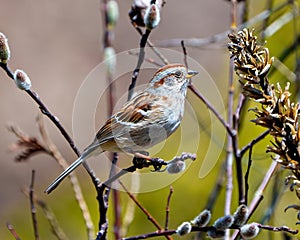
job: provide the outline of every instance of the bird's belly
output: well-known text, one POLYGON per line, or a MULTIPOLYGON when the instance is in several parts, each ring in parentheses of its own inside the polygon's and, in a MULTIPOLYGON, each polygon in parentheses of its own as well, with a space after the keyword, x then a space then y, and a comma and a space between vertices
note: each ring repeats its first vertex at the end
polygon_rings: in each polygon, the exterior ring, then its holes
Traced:
POLYGON ((133 128, 124 134, 120 136, 115 138, 115 141, 120 149, 122 149, 127 152, 134 152, 147 149, 163 141, 168 137, 176 130, 179 125, 179 121, 175 122, 166 124, 153 124, 148 127, 143 127, 133 128))

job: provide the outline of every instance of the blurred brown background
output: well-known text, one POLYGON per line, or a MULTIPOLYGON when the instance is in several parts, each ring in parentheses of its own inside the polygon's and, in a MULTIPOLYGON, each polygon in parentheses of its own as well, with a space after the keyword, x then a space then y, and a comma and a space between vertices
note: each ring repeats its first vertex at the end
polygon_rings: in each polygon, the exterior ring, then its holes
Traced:
MULTIPOLYGON (((68 131, 72 134, 72 113, 74 99, 80 85, 87 75, 102 59, 102 19, 99 1, 63 0, 59 1, 35 0, 0 0, 0 30, 8 37, 11 50, 11 59, 9 64, 12 69, 20 68, 25 70, 32 80, 33 90, 39 94, 49 108, 61 121, 68 131)), ((0 99, 1 105, 0 132, 0 234, 2 239, 12 239, 5 227, 6 220, 12 222, 21 236, 32 236, 31 223, 28 199, 21 193, 20 188, 30 184, 31 169, 36 169, 36 192, 44 199, 50 200, 59 210, 72 204, 64 201, 64 206, 59 206, 61 200, 57 195, 48 197, 43 194, 43 190, 57 174, 60 170, 56 163, 48 157, 40 155, 25 163, 17 163, 13 160, 16 153, 9 153, 9 145, 17 139, 5 128, 8 124, 12 123, 18 126, 25 132, 33 136, 39 136, 35 120, 39 111, 35 103, 23 92, 17 89, 12 81, 6 76, 4 72, 0 71, 0 99)), ((165 39, 178 38, 207 37, 228 30, 230 26, 230 6, 227 1, 215 0, 194 0, 176 1, 168 0, 162 12, 162 21, 158 28, 153 31, 150 38, 155 43, 165 39)), ((226 80, 228 76, 228 54, 221 44, 210 48, 196 49, 189 50, 189 55, 198 61, 209 73, 221 89, 226 87, 226 80)), ((120 14, 119 21, 115 30, 115 48, 117 52, 125 51, 139 46, 139 36, 131 26, 127 15, 131 5, 131 0, 118 1, 120 14)), ((53 140, 65 156, 70 162, 74 160, 75 156, 55 127, 45 119, 48 130, 53 140)), ((97 222, 97 211, 94 218, 97 222)), ((99 120, 103 122, 106 116, 99 120)), ((83 227, 82 234, 85 235, 83 227)), ((258 7, 255 12, 259 11, 258 7)))

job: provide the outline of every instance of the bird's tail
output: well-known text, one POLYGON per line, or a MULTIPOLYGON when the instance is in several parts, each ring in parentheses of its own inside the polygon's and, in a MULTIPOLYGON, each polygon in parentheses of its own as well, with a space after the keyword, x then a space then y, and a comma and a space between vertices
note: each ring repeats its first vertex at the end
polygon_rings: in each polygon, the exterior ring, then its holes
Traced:
POLYGON ((49 185, 45 191, 47 194, 51 193, 60 183, 62 181, 74 170, 89 157, 96 154, 97 155, 104 151, 99 148, 99 143, 96 141, 95 141, 85 149, 81 156, 75 161, 66 169, 49 185))
POLYGON ((45 193, 49 194, 50 193, 59 185, 61 181, 65 178, 74 170, 85 160, 81 155, 76 161, 75 161, 66 169, 49 185, 45 191, 45 193))

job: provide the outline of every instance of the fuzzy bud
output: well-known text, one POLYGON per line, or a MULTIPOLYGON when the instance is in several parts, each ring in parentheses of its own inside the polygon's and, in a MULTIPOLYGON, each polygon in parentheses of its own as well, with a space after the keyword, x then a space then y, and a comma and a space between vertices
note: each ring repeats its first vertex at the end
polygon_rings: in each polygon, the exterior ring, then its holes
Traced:
POLYGON ((150 4, 151 1, 149 0, 133 0, 132 5, 133 7, 138 8, 147 8, 150 4))
POLYGON ((113 75, 115 73, 116 67, 116 56, 115 51, 113 47, 108 47, 104 49, 104 59, 107 69, 108 74, 113 75))
POLYGON ((174 161, 169 163, 167 167, 167 172, 170 174, 176 174, 181 172, 185 170, 186 166, 185 162, 180 160, 178 161, 174 161))
POLYGON ((216 229, 220 230, 224 230, 229 228, 233 223, 234 220, 233 217, 234 216, 228 215, 225 216, 220 218, 215 221, 213 225, 216 229))
POLYGON ((211 229, 213 230, 210 230, 207 232, 207 236, 211 239, 215 239, 222 238, 225 236, 225 231, 223 230, 211 229))
POLYGON ((119 13, 118 4, 116 1, 112 0, 111 0, 109 1, 108 1, 106 6, 107 8, 107 20, 108 24, 110 27, 114 27, 115 26, 117 22, 119 17, 119 13))
POLYGON ((205 227, 209 222, 211 218, 211 212, 208 210, 206 209, 204 210, 197 216, 191 221, 191 223, 199 227, 205 227))
MULTIPOLYGON (((137 8, 146 8, 151 4, 151 0, 133 0, 132 3, 132 7, 137 8)), ((163 6, 165 3, 165 1, 161 0, 156 0, 155 3, 159 8, 163 7, 163 6)))
POLYGON ((31 87, 31 81, 27 74, 22 70, 18 69, 14 72, 14 80, 18 88, 22 90, 29 90, 31 87))
POLYGON ((5 65, 10 58, 10 51, 8 43, 8 40, 4 34, 0 32, 0 62, 4 63, 5 65))
POLYGON ((159 7, 155 4, 151 4, 146 10, 144 17, 144 21, 145 27, 150 30, 151 30, 157 27, 160 21, 160 11, 159 7))
POLYGON ((245 239, 250 239, 255 238, 258 234, 260 230, 257 223, 250 223, 245 225, 240 228, 240 233, 244 240, 245 239))
POLYGON ((244 204, 243 204, 239 206, 233 215, 234 220, 233 225, 238 226, 238 227, 244 225, 248 217, 248 207, 244 204))
POLYGON ((182 236, 190 233, 192 228, 192 227, 191 223, 187 222, 184 222, 177 228, 176 233, 177 235, 182 236))

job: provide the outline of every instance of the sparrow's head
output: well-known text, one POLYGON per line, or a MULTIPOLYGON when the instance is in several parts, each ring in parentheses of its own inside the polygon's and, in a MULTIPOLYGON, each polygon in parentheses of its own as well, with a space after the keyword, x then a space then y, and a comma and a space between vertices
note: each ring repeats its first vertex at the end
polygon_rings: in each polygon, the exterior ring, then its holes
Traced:
POLYGON ((157 90, 161 88, 172 91, 182 91, 186 92, 186 90, 190 82, 190 78, 198 74, 198 72, 191 70, 187 69, 184 65, 180 64, 169 64, 159 69, 158 70, 153 77, 150 82, 150 86, 157 90))

